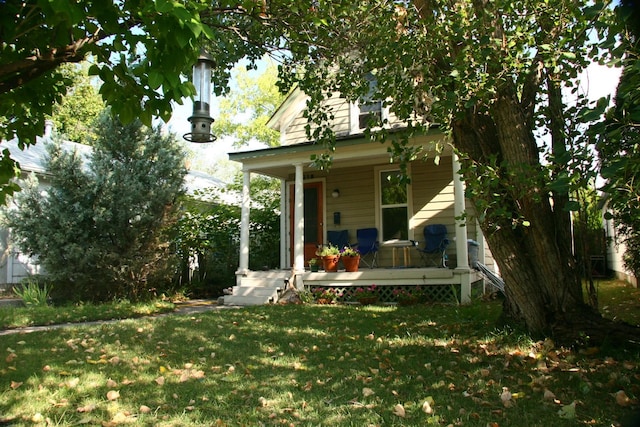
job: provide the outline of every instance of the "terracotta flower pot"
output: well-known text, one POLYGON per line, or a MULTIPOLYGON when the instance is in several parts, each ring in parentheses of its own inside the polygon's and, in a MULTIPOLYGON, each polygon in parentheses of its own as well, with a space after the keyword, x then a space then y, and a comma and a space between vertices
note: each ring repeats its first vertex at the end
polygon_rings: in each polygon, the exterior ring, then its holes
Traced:
POLYGON ((322 258, 323 262, 323 267, 326 272, 337 272, 338 270, 338 264, 340 257, 339 255, 329 255, 322 258))
POLYGON ((358 270, 360 260, 360 256, 342 256, 341 259, 346 271, 349 272, 357 272, 358 270))

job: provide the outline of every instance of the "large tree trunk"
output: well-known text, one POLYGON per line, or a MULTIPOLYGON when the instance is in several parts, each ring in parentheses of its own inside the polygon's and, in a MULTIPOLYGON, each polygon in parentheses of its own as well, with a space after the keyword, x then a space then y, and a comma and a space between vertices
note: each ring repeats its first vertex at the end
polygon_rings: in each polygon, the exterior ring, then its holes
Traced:
POLYGON ((523 323, 534 336, 551 336, 563 344, 585 343, 586 336, 594 343, 601 341, 610 333, 616 334, 619 339, 631 339, 639 333, 639 329, 615 324, 605 320, 583 300, 580 272, 576 266, 571 247, 571 234, 569 213, 564 209, 565 196, 557 197, 549 191, 545 181, 533 132, 525 125, 527 121, 513 92, 505 89, 486 113, 482 114, 472 110, 453 124, 454 145, 463 153, 463 172, 471 183, 480 180, 479 186, 471 189, 476 211, 490 213, 480 224, 506 285, 504 315, 516 322, 523 323), (498 216, 490 214, 500 209, 504 212, 498 216))

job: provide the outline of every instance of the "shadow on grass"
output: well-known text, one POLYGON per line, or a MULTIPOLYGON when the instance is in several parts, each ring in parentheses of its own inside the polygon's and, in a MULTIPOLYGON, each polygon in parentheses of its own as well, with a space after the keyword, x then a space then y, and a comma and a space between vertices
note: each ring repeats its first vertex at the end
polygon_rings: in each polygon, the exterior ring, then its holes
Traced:
POLYGON ((2 338, 7 353, 0 362, 2 385, 0 412, 12 425, 32 425, 33 420, 47 420, 60 425, 80 424, 199 425, 479 425, 521 426, 574 425, 578 421, 610 426, 632 412, 633 405, 622 407, 611 396, 622 388, 631 399, 640 395, 637 355, 583 355, 556 348, 550 343, 533 343, 524 335, 493 327, 501 309, 497 302, 468 306, 365 307, 353 306, 268 306, 203 313, 198 315, 131 320, 118 323, 2 338), (558 410, 577 401, 576 419, 560 418, 558 410), (545 397, 545 390, 555 394, 555 401, 545 397), (513 396, 507 401, 503 400, 505 389, 513 396), (428 411, 423 402, 431 402, 428 411))

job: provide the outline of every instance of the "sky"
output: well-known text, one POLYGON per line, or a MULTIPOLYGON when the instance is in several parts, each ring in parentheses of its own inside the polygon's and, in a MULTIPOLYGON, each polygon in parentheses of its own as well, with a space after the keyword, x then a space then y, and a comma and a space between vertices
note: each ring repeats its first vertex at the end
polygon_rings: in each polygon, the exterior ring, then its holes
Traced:
POLYGON ((585 90, 591 100, 596 100, 604 96, 610 95, 614 95, 618 84, 621 73, 621 68, 613 68, 604 66, 594 63, 588 67, 586 71, 581 76, 580 80, 582 89, 585 90))

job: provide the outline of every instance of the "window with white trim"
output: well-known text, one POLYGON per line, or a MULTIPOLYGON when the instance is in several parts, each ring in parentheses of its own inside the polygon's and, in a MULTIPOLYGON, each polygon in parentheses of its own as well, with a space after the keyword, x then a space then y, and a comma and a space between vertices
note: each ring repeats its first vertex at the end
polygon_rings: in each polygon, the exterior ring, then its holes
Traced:
POLYGON ((379 201, 380 215, 381 235, 382 241, 394 239, 406 240, 409 239, 409 209, 408 186, 403 180, 402 172, 398 169, 392 170, 379 170, 379 201))
POLYGON ((387 119, 388 115, 388 109, 383 106, 383 102, 374 98, 377 82, 374 75, 368 75, 367 80, 369 84, 369 91, 367 95, 363 97, 356 103, 351 104, 350 115, 350 133, 355 134, 362 133, 368 126, 373 128, 377 127, 387 119))

